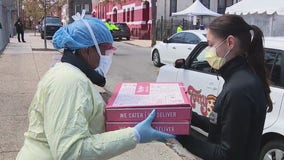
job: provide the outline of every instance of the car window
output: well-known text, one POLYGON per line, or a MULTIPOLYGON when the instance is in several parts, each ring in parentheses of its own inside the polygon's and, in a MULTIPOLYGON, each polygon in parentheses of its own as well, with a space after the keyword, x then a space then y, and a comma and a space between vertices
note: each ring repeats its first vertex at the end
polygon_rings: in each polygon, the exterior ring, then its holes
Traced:
POLYGON ((61 23, 60 19, 58 18, 47 18, 46 21, 46 23, 58 23, 56 24, 61 23))
POLYGON ((202 72, 207 73, 215 73, 214 69, 213 71, 212 69, 208 62, 206 61, 205 56, 206 51, 208 47, 207 47, 203 49, 202 49, 196 57, 194 57, 192 62, 189 67, 189 69, 202 72))
POLYGON ((185 43, 184 36, 184 32, 180 32, 182 33, 178 33, 174 35, 169 39, 169 43, 185 43))
POLYGON ((284 85, 283 78, 280 77, 283 77, 283 74, 281 70, 281 64, 283 60, 283 53, 280 52, 282 51, 270 49, 265 49, 265 60, 266 66, 268 70, 269 75, 272 85, 275 85, 280 87, 284 87, 284 85))
POLYGON ((192 33, 185 33, 184 35, 185 43, 190 44, 197 44, 202 40, 200 38, 192 33))

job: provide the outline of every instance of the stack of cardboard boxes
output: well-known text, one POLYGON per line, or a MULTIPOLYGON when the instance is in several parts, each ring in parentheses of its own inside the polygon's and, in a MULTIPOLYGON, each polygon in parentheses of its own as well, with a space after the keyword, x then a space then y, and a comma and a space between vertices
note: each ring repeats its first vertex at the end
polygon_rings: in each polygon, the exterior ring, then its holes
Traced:
POLYGON ((156 116, 152 124, 155 129, 172 134, 179 135, 188 135, 190 126, 191 114, 191 109, 188 98, 185 91, 184 85, 181 83, 166 83, 144 82, 139 82, 135 83, 120 83, 116 88, 106 107, 106 130, 110 131, 128 127, 133 127, 139 122, 143 121, 150 114, 153 109, 156 109, 156 116))

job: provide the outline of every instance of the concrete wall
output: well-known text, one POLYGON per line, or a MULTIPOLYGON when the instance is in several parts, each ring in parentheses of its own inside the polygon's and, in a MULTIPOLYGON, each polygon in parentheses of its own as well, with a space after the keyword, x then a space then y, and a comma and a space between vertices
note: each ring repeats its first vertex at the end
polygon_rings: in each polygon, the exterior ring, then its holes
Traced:
POLYGON ((4 4, 2 0, 0 0, 0 21, 1 25, 0 32, 0 54, 1 54, 7 44, 8 42, 9 44, 9 34, 6 34, 9 32, 7 20, 7 8, 4 4))
POLYGON ((15 33, 14 24, 17 18, 17 1, 4 0, 0 0, 0 21, 1 25, 0 32, 0 54, 1 54, 7 44, 8 42, 9 44, 9 37, 13 36, 15 33))

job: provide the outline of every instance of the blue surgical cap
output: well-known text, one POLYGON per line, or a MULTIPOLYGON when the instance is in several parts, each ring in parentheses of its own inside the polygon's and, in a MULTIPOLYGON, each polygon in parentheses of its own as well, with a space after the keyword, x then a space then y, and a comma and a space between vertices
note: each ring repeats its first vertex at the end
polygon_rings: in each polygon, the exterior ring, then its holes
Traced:
MULTIPOLYGON (((75 20, 74 22, 61 28, 54 34, 52 42, 54 47, 57 49, 61 49, 63 48, 73 50, 90 47, 95 45, 95 43, 86 25, 83 21, 84 20, 75 20)), ((113 38, 109 30, 104 23, 100 20, 96 18, 84 18, 85 21, 87 21, 91 28, 94 34, 98 44, 103 43, 113 43, 113 38)))

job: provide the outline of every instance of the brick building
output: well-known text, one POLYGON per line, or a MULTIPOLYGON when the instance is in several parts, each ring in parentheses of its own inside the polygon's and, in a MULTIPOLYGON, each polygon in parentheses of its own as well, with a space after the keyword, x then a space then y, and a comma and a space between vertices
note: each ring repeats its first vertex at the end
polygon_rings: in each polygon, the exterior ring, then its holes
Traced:
POLYGON ((94 4, 93 2, 93 7, 96 11, 96 16, 102 20, 111 19, 112 22, 123 22, 127 23, 130 29, 132 38, 137 39, 150 39, 151 31, 151 21, 152 17, 151 6, 151 1, 149 0, 127 0, 121 1, 113 0, 109 0, 109 2, 103 1, 105 0, 101 0, 94 4))

